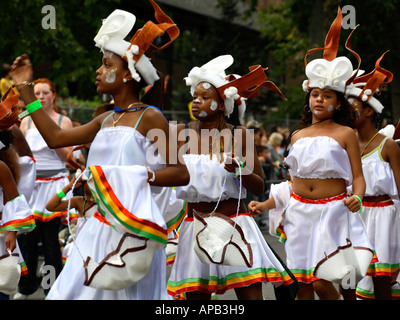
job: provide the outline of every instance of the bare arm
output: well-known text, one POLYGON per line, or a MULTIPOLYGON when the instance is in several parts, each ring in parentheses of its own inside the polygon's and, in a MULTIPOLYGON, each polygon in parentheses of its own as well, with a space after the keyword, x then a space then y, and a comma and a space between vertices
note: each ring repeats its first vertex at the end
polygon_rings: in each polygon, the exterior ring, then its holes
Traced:
POLYGON ((385 144, 382 151, 382 157, 388 162, 389 162, 393 172, 395 181, 396 182, 398 193, 400 190, 400 149, 396 142, 391 139, 388 139, 385 143, 385 144))
POLYGON ((264 201, 265 202, 251 201, 248 206, 249 211, 253 216, 258 215, 270 210, 274 209, 276 206, 275 199, 272 197, 270 197, 270 198, 264 201))
MULTIPOLYGON (((352 190, 354 195, 356 195, 362 199, 363 199, 366 187, 362 169, 361 158, 358 140, 354 132, 350 129, 349 129, 345 139, 346 143, 346 147, 345 148, 349 157, 350 162, 353 176, 352 190)), ((348 197, 345 201, 345 205, 353 212, 360 210, 361 206, 359 200, 355 197, 348 197)))
MULTIPOLYGON (((141 133, 154 142, 158 151, 166 163, 166 167, 155 171, 155 180, 149 183, 152 185, 159 186, 177 186, 186 185, 190 179, 189 173, 183 159, 182 155, 178 153, 178 146, 177 137, 173 130, 171 130, 167 121, 163 115, 158 111, 153 109, 148 109, 144 115, 138 129, 141 133)), ((149 172, 149 180, 153 175, 149 172)))
MULTIPOLYGON (((47 203, 45 208, 49 211, 53 212, 60 211, 64 211, 68 209, 69 201, 70 200, 62 200, 58 194, 54 194, 47 203)), ((83 201, 83 197, 81 196, 75 196, 77 197, 72 197, 71 200, 70 207, 73 208, 77 209, 80 214, 82 211, 83 201)), ((66 194, 72 190, 72 187, 76 179, 75 176, 70 182, 62 188, 62 191, 66 194)))
MULTIPOLYGON (((6 163, 0 160, 0 184, 3 190, 4 197, 5 203, 15 198, 19 195, 18 189, 12 174, 6 163)), ((5 239, 6 249, 12 251, 16 248, 16 231, 9 231, 5 239)))
MULTIPOLYGON (((50 148, 58 148, 89 143, 93 140, 101 125, 101 122, 105 115, 101 115, 90 122, 82 126, 66 129, 62 129, 41 109, 32 112, 31 116, 37 128, 50 148)), ((12 69, 13 81, 17 84, 17 88, 21 94, 21 96, 25 103, 27 105, 37 100, 32 89, 26 82, 31 82, 33 77, 33 69, 28 57, 23 55, 15 60, 12 69)))
POLYGON ((27 142, 25 138, 24 134, 21 130, 17 125, 13 125, 12 131, 15 137, 13 144, 19 156, 26 156, 33 157, 33 155, 28 143, 27 142))

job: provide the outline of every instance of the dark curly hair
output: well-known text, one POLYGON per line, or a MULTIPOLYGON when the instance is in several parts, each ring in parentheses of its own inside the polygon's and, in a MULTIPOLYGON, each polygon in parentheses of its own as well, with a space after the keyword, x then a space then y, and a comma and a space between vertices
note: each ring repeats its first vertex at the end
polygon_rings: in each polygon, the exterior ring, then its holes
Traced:
MULTIPOLYGON (((343 93, 331 90, 337 94, 337 99, 341 104, 341 108, 335 111, 332 119, 337 123, 346 126, 348 126, 354 129, 356 124, 356 115, 355 111, 344 95, 343 93)), ((312 89, 307 94, 305 98, 304 107, 302 111, 302 119, 299 124, 298 129, 304 128, 312 124, 312 113, 310 112, 309 101, 310 96, 312 89)))

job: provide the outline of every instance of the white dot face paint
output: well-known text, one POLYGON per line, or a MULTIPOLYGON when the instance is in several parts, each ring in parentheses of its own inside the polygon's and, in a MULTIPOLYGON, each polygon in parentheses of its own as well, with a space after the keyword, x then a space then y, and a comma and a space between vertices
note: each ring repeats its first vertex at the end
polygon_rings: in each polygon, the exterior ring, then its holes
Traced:
POLYGON ((218 107, 218 105, 217 101, 213 100, 212 101, 210 108, 212 111, 216 111, 218 107))
POLYGON ((207 112, 203 111, 201 111, 198 116, 203 118, 208 116, 207 112))
POLYGON ((202 83, 203 88, 207 90, 211 88, 211 84, 207 82, 203 82, 205 83, 202 83))
POLYGON ((329 105, 328 108, 329 113, 330 112, 333 111, 334 108, 333 105, 329 105))
POLYGON ((199 103, 201 102, 199 98, 197 98, 192 102, 199 103))
POLYGON ((107 72, 106 77, 106 79, 105 79, 107 83, 114 83, 116 79, 116 72, 118 69, 116 68, 111 70, 109 71, 111 72, 107 72))

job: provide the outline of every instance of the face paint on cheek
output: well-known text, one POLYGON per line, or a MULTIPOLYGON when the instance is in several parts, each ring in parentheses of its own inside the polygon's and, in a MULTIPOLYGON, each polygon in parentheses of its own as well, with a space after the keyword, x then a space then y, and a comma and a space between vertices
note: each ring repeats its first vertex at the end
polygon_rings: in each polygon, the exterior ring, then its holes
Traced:
POLYGON ((116 79, 116 72, 118 69, 116 68, 114 69, 113 69, 109 72, 106 74, 106 82, 109 83, 114 83, 116 79))
POLYGON ((333 105, 329 105, 328 108, 329 113, 330 112, 333 111, 334 108, 333 105))
POLYGON ((217 110, 218 106, 218 105, 217 101, 213 100, 212 101, 210 108, 213 112, 214 111, 217 110))
POLYGON ((208 116, 207 112, 203 111, 202 110, 199 114, 199 117, 203 117, 201 118, 206 117, 208 116))

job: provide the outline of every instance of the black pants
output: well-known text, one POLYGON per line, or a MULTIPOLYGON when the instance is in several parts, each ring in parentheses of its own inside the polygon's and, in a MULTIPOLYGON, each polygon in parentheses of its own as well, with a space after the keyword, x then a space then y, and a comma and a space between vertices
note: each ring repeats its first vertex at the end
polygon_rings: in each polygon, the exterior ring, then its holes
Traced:
POLYGON ((40 240, 42 242, 44 259, 46 266, 53 266, 57 277, 61 271, 63 266, 62 261, 62 256, 58 238, 61 220, 60 218, 55 218, 46 222, 36 222, 36 228, 32 231, 28 233, 19 235, 18 238, 18 243, 23 257, 28 269, 28 274, 21 277, 19 284, 19 291, 21 294, 28 295, 32 294, 38 289, 40 280, 37 276, 39 249, 38 245, 40 240))

